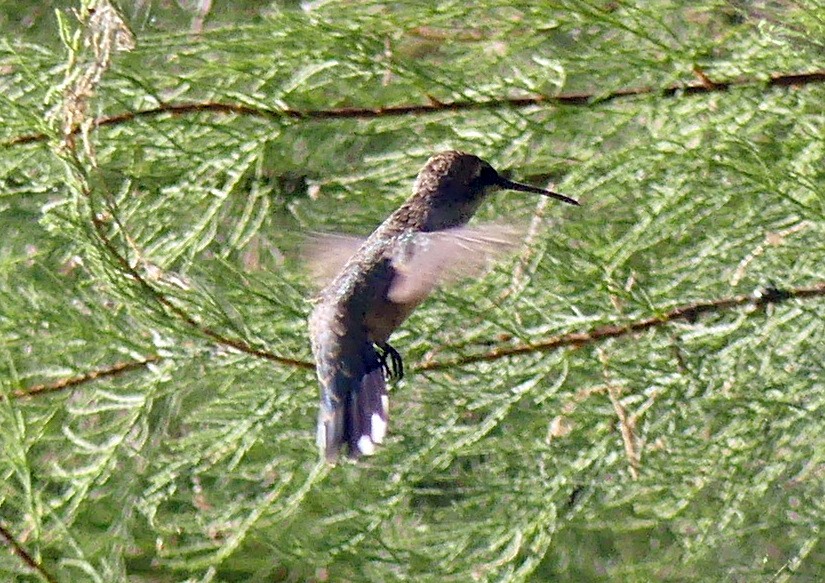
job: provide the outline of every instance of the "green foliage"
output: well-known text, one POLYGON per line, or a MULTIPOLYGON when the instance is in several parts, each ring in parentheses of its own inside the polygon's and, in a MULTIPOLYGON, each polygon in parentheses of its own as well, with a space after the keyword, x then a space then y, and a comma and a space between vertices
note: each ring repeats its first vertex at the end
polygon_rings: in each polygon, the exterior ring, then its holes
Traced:
MULTIPOLYGON (((0 524, 58 581, 435 580, 820 580, 825 577, 824 303, 821 296, 709 314, 600 343, 424 370, 424 362, 445 362, 571 333, 658 316, 677 306, 763 290, 808 287, 825 280, 825 89, 818 83, 779 88, 763 82, 773 75, 822 69, 823 20, 817 3, 615 2, 512 3, 487 0, 469 9, 466 2, 412 3, 323 2, 274 5, 259 13, 220 14, 220 25, 193 36, 157 24, 158 15, 133 14, 134 50, 97 55, 86 25, 66 10, 46 41, 40 16, 36 42, 8 33, 0 45, 0 524), (312 294, 298 252, 305 233, 327 230, 366 234, 407 196, 415 173, 430 154, 447 147, 474 152, 521 180, 547 185, 583 201, 581 209, 541 203, 527 196, 504 192, 481 209, 477 221, 537 222, 521 253, 483 278, 435 293, 394 336, 410 373, 392 392, 390 439, 373 458, 328 468, 319 463, 313 437, 317 394, 305 324, 312 294), (137 117, 65 138, 62 124, 174 104, 217 102, 279 112, 487 101, 559 93, 590 92, 590 104, 483 107, 362 119, 195 112, 137 117), (716 83, 744 77, 754 82, 700 94, 658 92, 602 102, 615 89, 697 83, 697 70, 716 83), (62 388, 66 380, 149 358, 150 363, 62 388), (39 386, 54 390, 22 398, 18 394, 39 386), (43 133, 43 139, 13 144, 17 137, 43 133)), ((36 575, 15 553, 1 552, 0 579, 35 580, 36 575)))

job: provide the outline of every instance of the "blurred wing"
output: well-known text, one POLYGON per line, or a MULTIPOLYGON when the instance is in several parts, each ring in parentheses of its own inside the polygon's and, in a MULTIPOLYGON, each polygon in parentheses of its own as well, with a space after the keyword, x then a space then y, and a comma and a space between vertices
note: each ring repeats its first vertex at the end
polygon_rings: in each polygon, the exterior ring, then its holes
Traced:
POLYGON ((301 251, 302 257, 306 260, 310 277, 319 288, 324 286, 332 280, 341 270, 348 260, 356 252, 366 239, 361 237, 337 234, 315 234, 308 237, 301 251))
POLYGON ((441 231, 413 234, 393 256, 393 266, 397 272, 388 294, 388 299, 393 302, 403 304, 420 302, 437 286, 460 279, 479 275, 497 258, 516 249, 526 229, 510 225, 490 224, 470 227, 458 227, 441 231))

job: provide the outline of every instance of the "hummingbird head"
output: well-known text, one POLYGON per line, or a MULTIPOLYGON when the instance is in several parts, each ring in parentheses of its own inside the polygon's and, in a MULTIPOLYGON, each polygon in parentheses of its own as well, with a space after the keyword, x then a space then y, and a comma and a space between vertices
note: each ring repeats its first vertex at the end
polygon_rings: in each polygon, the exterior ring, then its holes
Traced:
POLYGON ((438 230, 465 224, 477 210, 486 195, 497 189, 504 189, 535 193, 554 198, 570 204, 579 205, 575 200, 554 192, 504 178, 487 162, 474 155, 456 151, 443 151, 431 157, 420 172, 413 187, 413 196, 410 203, 427 209, 423 230, 438 230))

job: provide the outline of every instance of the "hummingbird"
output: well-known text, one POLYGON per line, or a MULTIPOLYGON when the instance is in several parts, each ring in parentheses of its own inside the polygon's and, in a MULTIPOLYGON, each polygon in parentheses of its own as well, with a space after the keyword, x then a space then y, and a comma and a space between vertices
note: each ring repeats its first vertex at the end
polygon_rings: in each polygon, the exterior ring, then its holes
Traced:
POLYGON ((320 407, 317 428, 317 445, 328 463, 335 463, 344 449, 351 459, 373 454, 386 437, 389 414, 387 380, 403 378, 403 360, 399 352, 388 343, 390 336, 438 284, 478 273, 489 259, 502 251, 515 246, 517 235, 515 228, 501 225, 466 226, 485 198, 495 190, 503 189, 540 194, 573 205, 579 204, 576 200, 548 190, 510 180, 502 176, 487 162, 472 154, 449 150, 432 155, 420 171, 414 183, 412 195, 365 240, 339 235, 317 237, 306 254, 317 275, 341 269, 318 295, 308 322, 312 348, 320 387, 320 407))

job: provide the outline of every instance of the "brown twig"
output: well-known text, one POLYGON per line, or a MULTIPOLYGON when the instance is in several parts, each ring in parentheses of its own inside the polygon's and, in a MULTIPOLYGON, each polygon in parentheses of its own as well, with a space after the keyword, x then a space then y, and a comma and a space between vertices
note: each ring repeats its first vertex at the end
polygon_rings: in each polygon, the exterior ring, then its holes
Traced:
MULTIPOLYGON (((462 100, 449 102, 431 100, 426 104, 368 107, 346 107, 314 110, 274 109, 248 105, 214 102, 166 103, 150 109, 96 118, 91 125, 95 128, 118 125, 140 118, 150 118, 164 115, 177 116, 201 113, 233 114, 279 120, 284 118, 302 120, 351 119, 371 119, 412 115, 424 115, 452 111, 494 110, 504 108, 522 108, 541 105, 570 106, 585 106, 595 103, 605 103, 621 99, 653 94, 669 97, 680 95, 695 95, 726 91, 734 87, 745 86, 789 87, 825 82, 825 69, 811 72, 774 74, 767 79, 761 79, 742 77, 728 81, 715 81, 711 83, 702 79, 691 83, 675 84, 662 88, 644 86, 621 89, 605 94, 598 92, 573 92, 550 96, 542 95, 518 98, 504 98, 481 101, 462 100)), ((40 133, 17 136, 3 143, 1 147, 9 147, 47 140, 47 135, 40 133)))
POLYGON ((128 372, 144 368, 150 364, 162 361, 162 356, 153 355, 141 360, 120 362, 106 368, 96 369, 76 376, 60 379, 54 382, 40 384, 11 392, 9 396, 16 399, 35 396, 42 394, 51 393, 74 387, 100 379, 112 377, 128 372))
POLYGON ((812 286, 783 290, 770 287, 755 295, 741 295, 704 302, 696 302, 677 307, 661 315, 652 317, 622 325, 607 325, 585 332, 579 332, 560 335, 539 342, 497 349, 484 353, 446 361, 422 362, 414 368, 421 371, 441 370, 478 362, 498 360, 502 358, 532 353, 553 351, 565 347, 579 347, 648 330, 681 320, 693 322, 702 314, 718 312, 744 306, 760 307, 789 300, 825 296, 825 281, 812 286))
POLYGON ((630 475, 633 480, 638 480, 641 463, 641 451, 639 442, 636 432, 636 416, 628 414, 627 410, 621 402, 622 388, 612 381, 609 371, 609 360, 606 351, 598 349, 599 359, 602 364, 606 391, 618 420, 619 428, 624 447, 624 451, 630 475))
POLYGON ((14 554, 18 556, 27 566, 39 574, 42 578, 51 583, 56 583, 57 579, 50 573, 30 554, 26 550, 6 528, 1 522, 0 524, 0 536, 10 548, 14 554))
POLYGON ((191 328, 217 343, 244 353, 285 365, 308 369, 315 368, 311 362, 281 356, 261 348, 256 347, 240 339, 231 338, 198 321, 184 309, 178 306, 164 294, 155 288, 139 270, 129 262, 127 258, 120 253, 106 233, 106 225, 94 208, 92 192, 87 189, 84 193, 90 202, 90 220, 99 239, 110 256, 117 262, 124 273, 128 274, 154 301, 173 314, 191 328))
MULTIPOLYGON (((699 315, 712 312, 717 312, 747 305, 760 306, 795 299, 825 296, 825 281, 813 286, 786 290, 768 288, 758 295, 732 297, 706 302, 698 302, 675 308, 661 316, 632 322, 622 326, 603 326, 587 332, 577 332, 556 336, 540 342, 506 348, 497 349, 481 354, 448 361, 424 361, 413 368, 420 371, 441 370, 482 361, 490 361, 533 352, 547 352, 570 346, 579 347, 665 325, 678 320, 695 321, 699 315)), ((10 398, 25 398, 58 391, 145 367, 150 364, 162 361, 163 357, 153 355, 141 360, 122 362, 103 369, 99 369, 50 383, 36 385, 10 393, 10 398)), ((284 358, 269 352, 223 336, 215 332, 214 341, 230 346, 248 354, 283 364, 311 370, 314 366, 311 362, 284 358)), ((203 333, 203 329, 190 316, 186 315, 194 326, 203 333)))
MULTIPOLYGON (((91 127, 97 127, 103 122, 86 118, 89 110, 88 103, 96 93, 100 81, 111 64, 111 49, 114 36, 119 26, 119 21, 110 18, 99 20, 100 30, 91 30, 90 44, 95 50, 96 57, 86 73, 72 80, 65 92, 62 156, 70 155, 73 163, 77 166, 76 173, 81 193, 88 201, 89 220, 97 238, 104 250, 120 268, 123 274, 134 280, 157 304, 195 330, 219 344, 249 354, 283 364, 299 367, 312 368, 311 363, 280 356, 247 343, 243 340, 229 337, 202 323, 152 285, 149 280, 117 247, 108 234, 108 222, 103 217, 112 217, 126 240, 130 238, 119 218, 115 205, 111 199, 103 199, 110 207, 106 213, 98 213, 96 206, 97 201, 83 171, 78 168, 82 166, 73 137, 83 130, 84 145, 88 143, 86 130, 91 127)), ((88 146, 85 152, 92 168, 96 167, 93 152, 88 146)))

